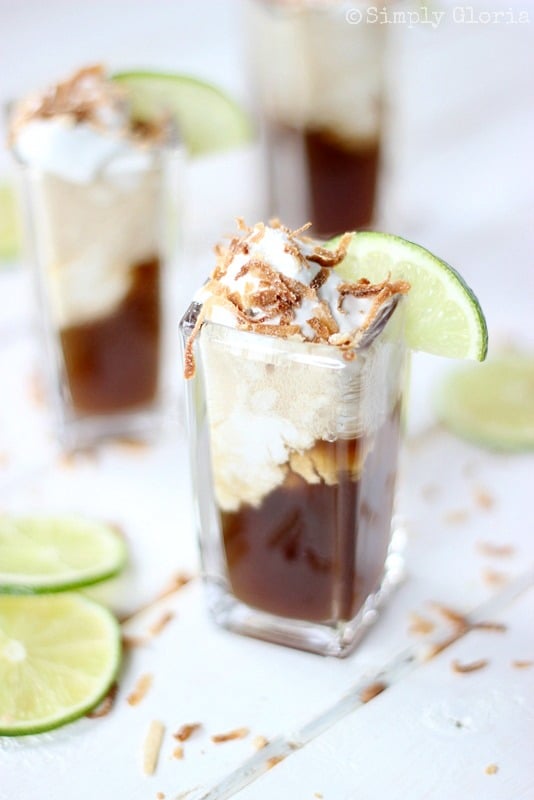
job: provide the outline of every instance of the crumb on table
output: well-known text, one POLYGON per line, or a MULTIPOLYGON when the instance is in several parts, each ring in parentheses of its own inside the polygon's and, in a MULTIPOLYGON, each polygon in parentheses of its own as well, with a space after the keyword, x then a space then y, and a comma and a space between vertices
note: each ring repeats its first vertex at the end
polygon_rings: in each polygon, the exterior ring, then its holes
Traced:
POLYGON ((488 665, 490 662, 486 659, 481 659, 476 661, 462 664, 457 660, 452 660, 451 667, 454 672, 462 674, 470 673, 482 669, 488 665))
POLYGON ((238 739, 242 739, 249 735, 249 728, 245 727, 241 727, 225 733, 217 734, 211 736, 211 740, 215 743, 221 743, 229 741, 238 739))

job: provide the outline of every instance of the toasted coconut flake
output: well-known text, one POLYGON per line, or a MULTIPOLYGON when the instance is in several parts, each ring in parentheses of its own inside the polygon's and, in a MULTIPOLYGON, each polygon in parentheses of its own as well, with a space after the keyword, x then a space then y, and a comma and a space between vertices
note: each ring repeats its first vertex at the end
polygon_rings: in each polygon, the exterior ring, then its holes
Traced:
POLYGON ((420 635, 426 635, 432 632, 435 628, 435 624, 427 618, 413 611, 410 615, 410 624, 408 630, 409 634, 420 635))
POLYGON ((513 667, 517 669, 526 669, 531 667, 534 666, 534 660, 514 660, 511 662, 513 667))
POLYGON ((134 611, 122 616, 119 620, 122 626, 129 622, 134 618, 142 614, 166 597, 178 591, 193 580, 193 576, 181 573, 179 573, 172 577, 168 584, 151 600, 138 608, 134 611))
POLYGON ((274 756, 268 759, 266 763, 267 769, 271 769, 286 758, 286 756, 284 755, 280 755, 278 756, 274 756))
POLYGON ((250 241, 256 243, 260 241, 264 237, 265 233, 265 226, 263 222, 258 222, 254 227, 254 231, 250 237, 250 241))
POLYGON ((178 744, 173 748, 172 755, 173 759, 180 760, 184 759, 184 749, 182 745, 178 744))
POLYGON ((147 636, 136 636, 122 635, 122 644, 124 648, 129 649, 133 649, 144 646, 148 643, 149 639, 147 636))
POLYGON ((483 571, 482 576, 483 581, 488 585, 494 587, 498 587, 506 585, 510 580, 509 576, 505 573, 495 570, 487 569, 483 571))
POLYGON ((475 623, 470 626, 470 630, 480 630, 494 632, 506 632, 508 628, 504 623, 489 621, 480 621, 482 622, 475 623))
POLYGON ((137 706, 144 698, 152 686, 153 680, 153 675, 150 673, 145 673, 138 679, 132 692, 127 696, 127 701, 130 706, 137 706))
POLYGON ((383 691, 389 687, 384 682, 378 681, 369 685, 362 689, 359 696, 362 703, 367 703, 383 692, 383 691))
POLYGON ((235 281, 242 277, 244 277, 250 270, 250 262, 248 262, 243 265, 237 273, 235 277, 235 281))
POLYGON ((310 283, 310 287, 316 291, 325 283, 328 278, 330 273, 328 269, 322 268, 315 276, 310 283))
POLYGON ((217 734, 211 736, 211 740, 215 743, 222 743, 233 740, 246 738, 249 734, 249 728, 245 727, 241 727, 225 733, 217 734))
POLYGON ((300 327, 297 325, 280 325, 276 327, 266 324, 259 324, 254 326, 254 330, 255 332, 280 338, 288 338, 300 335, 300 327))
POLYGON ((478 542, 476 546, 479 553, 485 556, 497 558, 507 558, 513 556, 515 553, 515 549, 512 545, 508 544, 499 545, 491 542, 478 542))
POLYGON ((171 611, 166 611, 148 628, 148 632, 151 637, 155 636, 162 632, 167 625, 174 619, 175 614, 171 611))
POLYGON ((256 750, 260 750, 265 748, 269 743, 269 741, 266 737, 259 735, 254 738, 252 742, 253 746, 256 750))
POLYGON ((318 264, 323 267, 333 267, 338 265, 345 257, 350 243, 353 237, 353 233, 345 233, 341 238, 336 249, 332 250, 323 247, 319 245, 315 246, 311 254, 307 255, 308 260, 318 264))
POLYGON ((145 775, 152 775, 156 770, 164 734, 166 728, 161 721, 155 720, 150 723, 143 747, 143 760, 142 758, 143 771, 145 775))
POLYGON ((438 655, 445 650, 451 645, 457 641, 465 634, 468 629, 459 627, 456 632, 438 642, 433 643, 425 647, 421 652, 421 660, 426 661, 430 660, 438 655))
POLYGON ((315 333, 317 341, 327 342, 330 336, 330 332, 328 327, 325 322, 316 317, 312 317, 306 321, 315 333))
POLYGON ((495 499, 493 495, 481 487, 475 487, 473 494, 473 498, 476 505, 481 508, 485 510, 489 510, 494 507, 495 503, 495 499))
POLYGON ((293 237, 297 237, 301 235, 303 233, 311 228, 312 224, 311 222, 307 222, 299 228, 290 232, 290 236, 293 237))
POLYGON ((461 663, 457 660, 452 660, 451 667, 454 672, 461 674, 465 674, 480 670, 486 667, 490 662, 486 659, 481 659, 476 661, 464 664, 461 663))
POLYGON ((88 712, 85 716, 91 719, 101 718, 107 716, 111 711, 115 703, 119 687, 117 682, 114 682, 111 687, 106 696, 96 708, 88 712))
POLYGON ((176 615, 171 611, 164 611, 156 621, 149 626, 147 633, 148 634, 133 636, 125 634, 122 637, 123 646, 130 648, 134 648, 146 645, 152 639, 163 631, 176 615))
POLYGON ((432 607, 448 622, 461 629, 466 629, 470 626, 465 615, 458 611, 450 607, 437 603, 431 603, 432 607))
POLYGON ((183 742, 187 741, 193 733, 202 728, 202 723, 189 723, 181 726, 177 732, 173 734, 173 738, 183 742))

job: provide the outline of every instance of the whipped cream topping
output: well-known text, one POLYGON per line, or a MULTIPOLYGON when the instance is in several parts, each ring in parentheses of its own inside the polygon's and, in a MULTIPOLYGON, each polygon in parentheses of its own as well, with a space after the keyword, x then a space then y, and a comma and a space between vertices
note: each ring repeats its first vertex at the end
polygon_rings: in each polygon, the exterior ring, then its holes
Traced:
MULTIPOLYGON (((260 222, 250 229, 239 219, 240 234, 232 239, 227 247, 219 246, 217 250, 217 265, 210 278, 194 299, 203 306, 197 322, 197 331, 205 319, 228 326, 272 336, 338 346, 351 358, 363 332, 368 329, 383 303, 393 295, 406 292, 410 287, 403 281, 372 284, 365 278, 353 283, 343 280, 333 269, 345 256, 353 234, 344 234, 335 249, 328 249, 302 234, 309 226, 293 231, 274 220, 269 227, 260 222)), ((194 338, 193 334, 186 350, 186 378, 195 373, 192 349, 194 338)))
POLYGON ((146 145, 165 135, 163 125, 148 129, 132 121, 127 99, 122 89, 109 80, 102 66, 82 68, 70 78, 39 93, 31 95, 16 105, 11 119, 8 140, 16 156, 23 164, 40 169, 74 183, 88 183, 100 174, 116 174, 147 169, 152 162, 152 154, 146 145))

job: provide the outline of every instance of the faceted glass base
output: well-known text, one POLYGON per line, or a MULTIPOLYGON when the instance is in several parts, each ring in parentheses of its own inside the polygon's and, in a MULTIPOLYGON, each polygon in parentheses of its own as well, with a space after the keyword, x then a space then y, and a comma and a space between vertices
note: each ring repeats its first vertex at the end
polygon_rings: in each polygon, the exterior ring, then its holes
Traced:
POLYGON ((393 528, 393 533, 382 579, 375 592, 368 596, 354 618, 348 621, 319 623, 276 616, 254 608, 238 600, 224 582, 209 575, 205 577, 209 609, 216 623, 234 632, 326 656, 344 657, 350 654, 376 619, 380 608, 396 586, 401 583, 405 575, 404 562, 401 554, 405 538, 404 528, 396 521, 393 528))
POLYGON ((165 420, 165 410, 158 405, 146 410, 109 416, 65 419, 64 417, 57 420, 57 433, 61 446, 67 450, 76 450, 86 448, 114 438, 131 438, 149 441, 159 436, 163 428, 165 420))

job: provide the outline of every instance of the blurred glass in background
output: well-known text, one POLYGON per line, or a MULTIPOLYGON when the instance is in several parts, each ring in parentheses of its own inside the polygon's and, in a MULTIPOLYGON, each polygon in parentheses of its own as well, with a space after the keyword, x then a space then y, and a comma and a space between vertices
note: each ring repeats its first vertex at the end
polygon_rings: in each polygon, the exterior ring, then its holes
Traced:
POLYGON ((168 384, 169 356, 168 273, 177 239, 182 150, 168 121, 152 126, 136 124, 129 116, 129 109, 121 90, 109 81, 101 67, 81 69, 73 77, 15 105, 10 120, 10 145, 18 167, 22 193, 26 236, 41 327, 45 378, 61 444, 69 448, 83 446, 110 435, 153 434, 161 423, 169 398, 168 384))
POLYGON ((348 23, 347 13, 364 15, 366 3, 356 2, 349 4, 340 0, 249 0, 246 10, 251 66, 266 146, 269 212, 296 229, 311 220, 315 235, 328 236, 349 230, 372 227, 375 221, 380 173, 384 109, 384 76, 388 25, 348 23))

